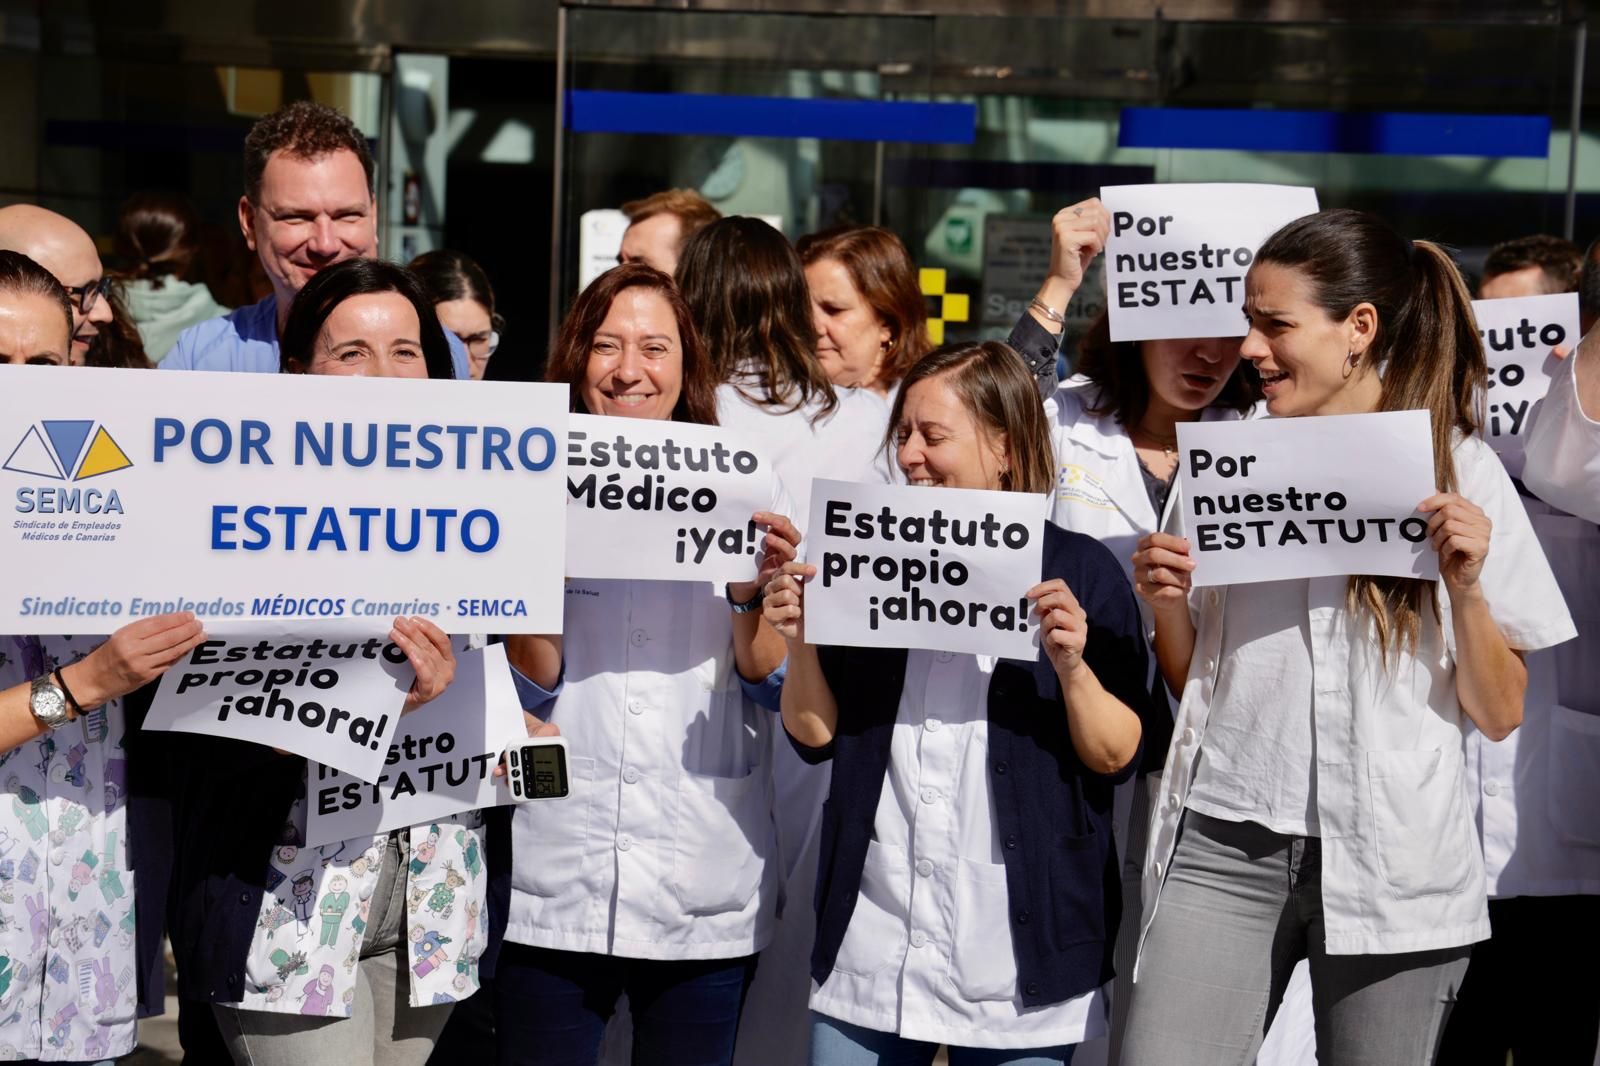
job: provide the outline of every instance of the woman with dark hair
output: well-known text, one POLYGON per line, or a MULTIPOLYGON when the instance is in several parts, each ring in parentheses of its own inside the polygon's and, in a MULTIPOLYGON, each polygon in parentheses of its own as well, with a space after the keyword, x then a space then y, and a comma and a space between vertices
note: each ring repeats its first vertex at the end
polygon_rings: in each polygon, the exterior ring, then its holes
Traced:
POLYGON ((145 354, 151 363, 160 363, 171 349, 179 333, 196 323, 228 313, 229 309, 216 301, 208 288, 194 278, 201 237, 199 220, 188 201, 175 193, 143 192, 130 197, 121 208, 114 245, 124 269, 117 282, 128 319, 137 329, 145 354))
POLYGON ((447 340, 432 305, 416 276, 405 268, 377 259, 349 259, 318 272, 297 294, 280 337, 281 372, 447 379, 454 377, 452 358, 447 340))
POLYGON ((676 278, 722 384, 716 397, 720 422, 763 441, 795 503, 802 528, 808 514, 811 479, 885 480, 876 470, 889 409, 879 397, 864 390, 836 389, 815 356, 816 339, 804 271, 796 252, 780 232, 761 219, 733 216, 709 224, 692 236, 681 252, 676 278))
POLYGON ((926 303, 909 252, 896 234, 877 226, 850 226, 805 236, 797 244, 811 296, 817 336, 816 357, 835 386, 868 389, 886 398, 913 365, 930 349, 926 303))
MULTIPOLYGON (((720 422, 760 441, 773 460, 793 503, 788 512, 800 529, 807 528, 813 478, 883 482, 892 476, 883 443, 889 408, 872 390, 833 386, 815 353, 817 339, 804 269, 796 252, 780 232, 760 219, 730 216, 703 227, 683 248, 676 277, 721 377, 716 397, 720 422)), ((750 1012, 741 1047, 789 1049, 805 1039, 803 1003, 809 988, 803 965, 811 941, 810 910, 804 905, 813 890, 816 828, 826 785, 826 768, 805 765, 775 737, 774 761, 788 907, 752 991, 750 1012)), ((762 698, 775 711, 775 692, 762 698)))
POLYGON ((1259 374, 1270 415, 1296 417, 1421 409, 1430 412, 1436 494, 1418 503, 1439 558, 1439 580, 1357 575, 1213 587, 1190 600, 1194 556, 1182 535, 1156 532, 1141 539, 1134 557, 1137 590, 1154 611, 1156 655, 1168 686, 1183 697, 1146 856, 1143 919, 1123 1056, 1126 1063, 1238 1063, 1252 1059, 1297 961, 1308 960, 1318 1059, 1324 1063, 1431 1064, 1473 942, 1489 936, 1484 869, 1465 786, 1463 733, 1473 727, 1495 740, 1519 725, 1528 677, 1522 654, 1568 640, 1576 630, 1505 468, 1479 436, 1479 408, 1488 372, 1464 282, 1444 248, 1405 240, 1370 213, 1332 209, 1284 226, 1261 247, 1244 281, 1249 331, 1240 349, 1259 374))
MULTIPOLYGON (((188 989, 207 989, 206 1001, 185 1006, 212 1009, 221 1038, 236 1061, 268 1065, 331 1061, 423 1066, 456 1003, 477 991, 480 961, 497 934, 488 889, 498 861, 481 811, 449 816, 426 824, 306 847, 307 761, 302 757, 216 738, 181 735, 174 743, 176 848, 173 869, 173 947, 188 989), (453 905, 416 914, 416 902, 446 892, 453 905), (430 957, 444 944, 453 966, 435 966, 430 957)), ((402 266, 354 258, 319 271, 297 294, 280 338, 283 373, 424 379, 452 379, 452 359, 441 329, 417 280, 402 266)), ((453 680, 456 659, 450 638, 431 620, 417 616, 394 618, 387 638, 403 652, 416 674, 402 714, 438 697, 453 680)))
MULTIPOLYGON (((1045 523, 1041 580, 1025 593, 1039 621, 1041 650, 1033 662, 918 651, 813 646, 805 639, 804 586, 817 568, 797 561, 799 537, 787 537, 778 550, 787 561, 766 587, 764 613, 787 641, 789 668, 781 699, 783 725, 794 748, 808 761, 830 761, 834 770, 823 819, 816 941, 811 954, 812 1066, 870 1066, 877 1063, 931 1064, 940 1045, 949 1045, 951 1066, 1059 1066, 1070 1061, 1075 1045, 1105 1031, 1104 995, 1121 909, 1111 822, 1113 785, 1133 773, 1150 704, 1145 684, 1147 651, 1137 606, 1118 560, 1092 538, 1045 523)), ((912 485, 1043 494, 1053 485, 1055 465, 1033 378, 1014 350, 996 342, 939 347, 913 366, 896 398, 892 438, 903 477, 912 485)))
MULTIPOLYGON (((505 639, 524 707, 561 729, 571 746, 570 796, 558 804, 523 804, 514 812, 511 914, 495 977, 500 1063, 596 1063, 605 1024, 625 993, 633 1021, 633 1062, 664 1066, 728 1063, 756 956, 772 934, 779 886, 772 775, 772 715, 754 704, 744 687, 765 682, 783 658, 782 642, 752 608, 761 580, 753 561, 749 580, 718 589, 707 582, 567 579, 563 634, 505 639)), ((640 262, 603 273, 582 292, 564 322, 549 364, 548 379, 571 385, 574 412, 716 425, 715 371, 671 278, 640 262)), ((787 507, 775 484, 773 510, 787 507)))
POLYGON ((496 311, 494 292, 482 268, 464 253, 451 250, 437 250, 417 256, 409 265, 432 301, 441 325, 461 339, 468 352, 472 380, 481 380, 491 357, 498 348, 504 323, 496 311))

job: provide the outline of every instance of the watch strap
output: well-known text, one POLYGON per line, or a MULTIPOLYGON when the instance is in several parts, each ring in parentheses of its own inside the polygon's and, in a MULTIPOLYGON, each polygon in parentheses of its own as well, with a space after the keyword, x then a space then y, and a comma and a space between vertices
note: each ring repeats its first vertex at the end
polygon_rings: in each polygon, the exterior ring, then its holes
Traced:
POLYGON ((67 703, 73 715, 77 716, 85 714, 84 709, 72 692, 65 681, 62 668, 58 666, 53 672, 53 676, 57 685, 64 695, 67 703))

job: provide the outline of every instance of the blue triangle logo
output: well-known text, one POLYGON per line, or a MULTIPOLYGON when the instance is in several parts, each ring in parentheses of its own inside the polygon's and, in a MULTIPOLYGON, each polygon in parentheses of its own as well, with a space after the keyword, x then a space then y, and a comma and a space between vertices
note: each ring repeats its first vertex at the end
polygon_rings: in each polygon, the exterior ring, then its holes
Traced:
POLYGON ((40 424, 49 440, 64 472, 70 474, 76 467, 82 450, 94 425, 93 420, 42 420, 40 424))

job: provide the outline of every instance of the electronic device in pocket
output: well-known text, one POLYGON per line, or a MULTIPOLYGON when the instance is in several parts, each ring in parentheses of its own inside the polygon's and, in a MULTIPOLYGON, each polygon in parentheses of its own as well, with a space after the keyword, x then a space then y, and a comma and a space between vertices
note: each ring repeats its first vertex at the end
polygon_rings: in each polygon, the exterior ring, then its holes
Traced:
POLYGON ((514 743, 506 749, 505 756, 507 779, 512 796, 519 801, 567 798, 570 791, 566 740, 558 736, 536 738, 529 738, 514 743))

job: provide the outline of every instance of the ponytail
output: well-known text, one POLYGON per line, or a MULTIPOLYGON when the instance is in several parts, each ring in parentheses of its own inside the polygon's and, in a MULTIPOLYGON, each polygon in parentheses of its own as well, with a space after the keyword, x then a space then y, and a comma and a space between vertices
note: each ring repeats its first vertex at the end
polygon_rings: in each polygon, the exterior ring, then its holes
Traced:
MULTIPOLYGON (((1382 375, 1378 411, 1427 410, 1430 415, 1436 487, 1441 492, 1455 491, 1458 483, 1453 458, 1455 435, 1476 433, 1482 423, 1481 399, 1487 380, 1487 366, 1466 286, 1448 252, 1428 241, 1405 242, 1381 218, 1365 212, 1343 209, 1320 212, 1289 223, 1266 241, 1255 260, 1293 268, 1311 280, 1315 301, 1334 320, 1344 320, 1359 303, 1371 303, 1378 312, 1378 330, 1365 356, 1382 375)), ((1371 615, 1385 660, 1391 648, 1415 649, 1419 640, 1424 602, 1440 618, 1433 583, 1409 577, 1357 575, 1350 577, 1347 599, 1353 610, 1363 608, 1371 615)))

